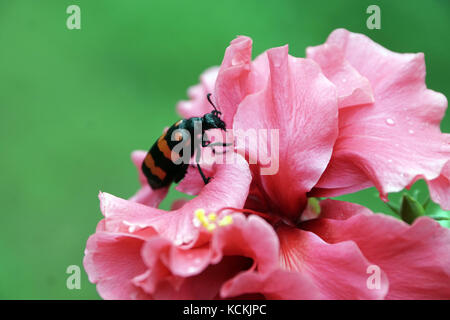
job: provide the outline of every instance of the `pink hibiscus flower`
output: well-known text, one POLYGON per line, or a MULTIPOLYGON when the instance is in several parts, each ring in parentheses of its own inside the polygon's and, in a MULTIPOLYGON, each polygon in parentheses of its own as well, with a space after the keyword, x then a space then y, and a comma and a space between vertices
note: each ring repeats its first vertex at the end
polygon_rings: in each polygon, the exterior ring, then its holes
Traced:
MULTIPOLYGON (((251 170, 256 175, 252 188, 262 198, 290 200, 280 202, 280 213, 292 219, 305 207, 306 191, 309 196, 336 196, 375 186, 385 201, 388 193, 399 191, 412 185, 417 179, 424 178, 429 182, 433 199, 445 207, 450 202, 450 190, 445 183, 449 178, 443 166, 450 160, 450 135, 441 133, 439 126, 448 103, 444 95, 425 88, 425 67, 423 54, 401 54, 392 52, 375 43, 365 36, 338 29, 333 32, 324 45, 308 48, 307 53, 308 59, 298 59, 287 55, 287 47, 270 49, 251 61, 251 38, 239 37, 231 42, 220 68, 211 68, 202 75, 200 84, 191 88, 188 93, 191 100, 180 102, 177 107, 180 114, 185 117, 197 116, 208 109, 202 96, 194 93, 205 92, 213 87, 216 99, 230 128, 276 128, 280 130, 280 174, 272 176, 259 176, 258 170, 251 170), (280 195, 277 180, 283 181, 286 166, 294 171, 292 175, 303 178, 290 182, 291 187, 280 195), (337 101, 333 101, 333 94, 337 94, 337 101), (285 157, 288 152, 296 155, 285 157)), ((256 150, 247 150, 251 156, 255 157, 256 150)))
MULTIPOLYGON (((229 129, 279 129, 279 171, 273 175, 260 175, 261 162, 251 166, 240 156, 235 154, 235 161, 211 166, 209 170, 214 179, 205 187, 197 172, 191 169, 177 188, 189 194, 199 194, 194 200, 177 202, 169 212, 155 208, 168 190, 152 191, 140 174, 142 188, 131 200, 124 200, 105 193, 100 194, 101 208, 104 218, 88 241, 84 263, 90 281, 96 283, 101 297, 112 299, 201 299, 246 297, 276 299, 450 299, 450 231, 427 217, 419 218, 411 225, 381 214, 374 214, 359 205, 331 200, 316 201, 310 195, 334 195, 375 185, 382 195, 409 185, 420 177, 429 180, 433 198, 448 204, 448 172, 443 168, 448 158, 445 142, 447 138, 437 128, 447 101, 444 97, 425 88, 423 56, 393 54, 362 36, 338 29, 330 37, 327 44, 308 50, 309 60, 289 56, 287 46, 271 49, 251 61, 251 39, 238 36, 227 49, 221 67, 207 70, 201 77, 201 83, 189 90, 190 101, 181 102, 177 108, 184 117, 198 116, 210 110, 204 98, 206 93, 212 91, 229 129), (429 142, 422 150, 413 141, 416 136, 419 143, 429 142), (377 72, 360 62, 370 60, 377 72), (403 112, 403 108, 417 111, 413 114, 403 112), (405 149, 411 152, 406 158, 405 149)), ((251 158, 257 158, 257 149, 251 146, 236 150, 251 158)), ((135 152, 132 158, 139 169, 145 153, 135 152)))
MULTIPOLYGON (((204 187, 195 199, 181 204, 177 203, 175 208, 168 212, 135 202, 136 196, 128 201, 100 192, 101 210, 105 218, 100 221, 95 234, 89 238, 85 253, 84 265, 91 282, 96 283, 99 294, 106 299, 206 299, 242 296, 248 293, 254 297, 283 298, 320 298, 319 294, 312 291, 314 287, 310 279, 278 268, 278 260, 279 248, 276 235, 272 227, 261 218, 254 215, 247 218, 240 213, 228 214, 204 214, 215 212, 230 205, 237 208, 242 207, 248 194, 251 177, 248 165, 243 158, 238 155, 235 164, 217 166, 214 175, 214 180, 204 187), (270 281, 275 277, 281 279, 281 284, 270 281), (240 288, 242 283, 251 285, 240 288)), ((139 169, 146 152, 135 152, 132 157, 139 169)), ((147 200, 153 204, 160 196, 159 191, 151 193, 147 200)))
POLYGON ((450 276, 448 268, 450 239, 450 230, 441 227, 430 218, 420 218, 412 226, 384 215, 374 215, 367 209, 359 205, 326 199, 320 203, 320 214, 318 218, 305 221, 294 227, 279 222, 272 225, 256 215, 245 216, 239 213, 209 215, 212 211, 220 212, 226 203, 241 207, 247 195, 250 182, 250 172, 247 164, 239 155, 237 164, 217 166, 213 181, 204 187, 197 197, 167 212, 104 193, 100 193, 101 207, 105 219, 100 222, 94 235, 89 238, 86 249, 84 263, 91 282, 96 283, 99 294, 106 299, 201 299, 224 298, 313 299, 447 298, 450 294, 447 283, 450 276), (380 269, 378 287, 368 287, 368 270, 372 265, 380 269), (230 190, 229 183, 233 183, 236 189, 230 190))

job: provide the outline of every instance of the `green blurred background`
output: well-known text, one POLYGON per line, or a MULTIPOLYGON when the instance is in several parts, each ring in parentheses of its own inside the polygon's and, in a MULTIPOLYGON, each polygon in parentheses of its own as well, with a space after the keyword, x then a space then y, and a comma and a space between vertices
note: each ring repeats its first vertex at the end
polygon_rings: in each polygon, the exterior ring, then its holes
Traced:
MULTIPOLYGON (((323 43, 330 32, 339 27, 363 33, 392 50, 402 52, 425 52, 428 86, 449 96, 450 73, 449 52, 450 8, 448 0, 408 1, 364 1, 246 1, 242 0, 204 1, 48 0, 0 0, 0 175, 1 226, 0 243, 0 299, 98 299, 94 285, 89 283, 83 269, 81 290, 67 290, 65 269, 70 265, 81 265, 86 241, 101 218, 97 196, 99 189, 121 197, 130 197, 138 188, 136 171, 130 160, 130 151, 137 149, 147 149, 165 126, 174 122, 177 118, 174 107, 177 101, 185 99, 187 87, 197 83, 199 74, 208 67, 220 64, 226 46, 237 35, 248 35, 254 39, 254 56, 268 48, 289 43, 291 55, 304 57, 306 46, 323 43), (372 3, 381 7, 382 30, 367 30, 366 25, 366 9, 372 3), (66 7, 75 3, 81 7, 81 30, 67 30, 66 25, 66 7)), ((377 211, 388 211, 373 188, 344 198, 362 203, 377 211)), ((450 118, 448 112, 442 124, 442 131, 450 132, 450 118)), ((178 195, 173 191, 163 204, 164 209, 178 195)))

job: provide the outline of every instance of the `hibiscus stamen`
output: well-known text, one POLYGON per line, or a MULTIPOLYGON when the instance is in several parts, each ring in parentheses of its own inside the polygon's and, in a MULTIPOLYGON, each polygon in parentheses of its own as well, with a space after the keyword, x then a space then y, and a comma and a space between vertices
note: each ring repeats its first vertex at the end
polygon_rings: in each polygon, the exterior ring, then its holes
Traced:
POLYGON ((222 227, 232 224, 233 220, 231 216, 227 215, 222 218, 218 223, 214 223, 217 219, 218 218, 216 213, 212 212, 207 215, 206 216, 205 210, 200 208, 200 209, 195 210, 194 215, 195 215, 194 222, 193 220, 194 225, 198 227, 202 226, 207 230, 210 232, 214 231, 217 227, 217 226, 222 227))
POLYGON ((276 224, 281 220, 279 217, 265 213, 249 209, 242 209, 230 207, 225 207, 219 210, 219 212, 221 212, 227 210, 231 210, 235 212, 240 212, 246 214, 251 214, 259 216, 264 219, 270 223, 275 225, 276 224))
POLYGON ((211 223, 207 225, 206 228, 207 230, 211 232, 216 229, 216 224, 212 223, 211 223))
POLYGON ((233 221, 232 216, 228 215, 224 217, 218 222, 219 226, 226 226, 232 224, 233 221))
POLYGON ((195 216, 200 223, 206 228, 209 223, 208 219, 205 215, 205 213, 204 209, 197 209, 195 212, 195 216))

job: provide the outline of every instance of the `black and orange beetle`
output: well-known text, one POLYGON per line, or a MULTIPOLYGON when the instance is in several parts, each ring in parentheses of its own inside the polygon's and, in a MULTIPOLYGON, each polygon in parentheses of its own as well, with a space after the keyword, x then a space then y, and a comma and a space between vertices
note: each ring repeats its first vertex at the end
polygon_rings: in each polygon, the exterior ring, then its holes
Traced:
POLYGON ((212 143, 206 138, 204 141, 205 131, 213 129, 220 129, 226 132, 226 125, 224 121, 220 119, 221 112, 219 112, 211 100, 211 94, 207 94, 207 99, 214 109, 212 112, 206 114, 202 117, 194 117, 187 119, 180 120, 167 129, 152 146, 146 155, 142 164, 142 171, 146 177, 152 189, 157 189, 168 186, 173 182, 177 183, 183 179, 187 171, 189 165, 189 161, 175 161, 187 158, 183 156, 183 150, 176 146, 181 144, 189 145, 190 155, 187 159, 189 160, 196 153, 196 161, 199 172, 205 184, 207 184, 211 178, 205 176, 199 164, 198 164, 201 154, 201 147, 226 146, 230 145, 220 142, 212 143))

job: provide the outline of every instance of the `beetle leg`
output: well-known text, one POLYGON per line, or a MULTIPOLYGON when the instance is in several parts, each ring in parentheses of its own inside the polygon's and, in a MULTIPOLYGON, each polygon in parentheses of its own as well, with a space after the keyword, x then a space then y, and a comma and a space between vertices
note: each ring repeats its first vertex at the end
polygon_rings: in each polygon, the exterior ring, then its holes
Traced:
POLYGON ((234 145, 231 143, 225 143, 219 142, 215 142, 213 143, 209 143, 207 146, 207 147, 220 146, 224 147, 234 145))
POLYGON ((201 146, 204 147, 206 147, 210 145, 211 143, 211 141, 209 141, 209 138, 207 134, 206 135, 206 131, 203 135, 201 142, 201 146))
POLYGON ((225 147, 233 145, 232 143, 226 143, 218 142, 214 142, 216 143, 212 143, 208 144, 208 147, 211 147, 213 151, 213 154, 223 154, 226 152, 220 152, 220 153, 216 151, 213 147, 216 146, 220 146, 225 147))
POLYGON ((212 178, 213 177, 209 177, 207 178, 203 172, 199 164, 197 162, 197 167, 202 178, 206 186, 207 183, 208 185, 208 183, 212 178))

